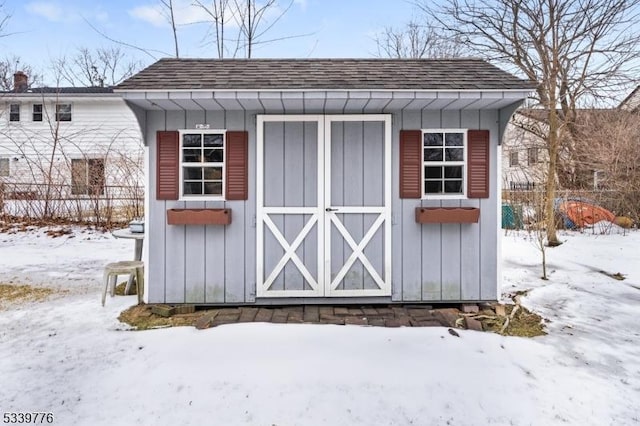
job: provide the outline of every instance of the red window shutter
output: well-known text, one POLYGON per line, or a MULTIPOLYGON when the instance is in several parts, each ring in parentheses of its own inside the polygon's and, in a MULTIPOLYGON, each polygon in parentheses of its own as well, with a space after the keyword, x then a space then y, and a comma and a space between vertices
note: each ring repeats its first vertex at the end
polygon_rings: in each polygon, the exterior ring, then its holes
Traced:
POLYGON ((157 131, 157 165, 156 198, 159 200, 177 200, 179 197, 179 135, 178 131, 157 131))
POLYGON ((248 132, 244 131, 228 131, 226 134, 226 161, 225 165, 226 171, 226 200, 248 200, 248 132))
POLYGON ((422 198, 422 193, 421 171, 422 163, 422 132, 419 130, 400 130, 400 177, 399 181, 400 187, 400 198, 422 198))
POLYGON ((467 137, 468 150, 467 159, 467 172, 468 176, 467 183, 467 196, 470 198, 489 198, 489 166, 490 162, 489 139, 489 130, 469 130, 467 137))

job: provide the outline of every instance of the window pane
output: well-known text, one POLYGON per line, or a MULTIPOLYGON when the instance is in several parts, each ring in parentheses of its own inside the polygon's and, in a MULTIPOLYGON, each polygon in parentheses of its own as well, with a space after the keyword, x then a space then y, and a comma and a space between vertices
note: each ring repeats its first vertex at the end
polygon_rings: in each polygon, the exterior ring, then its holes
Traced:
POLYGON ((201 135, 199 134, 187 134, 183 135, 183 146, 186 147, 200 147, 201 145, 201 135))
POLYGON ((204 152, 205 158, 204 162, 223 162, 224 155, 223 154, 223 150, 221 149, 205 149, 204 152))
POLYGON ((424 145, 427 146, 442 146, 443 144, 443 137, 442 133, 425 133, 424 138, 424 145))
POLYGON ((191 163, 196 162, 200 162, 201 160, 201 150, 199 149, 184 149, 183 152, 183 162, 187 162, 191 163))
POLYGON ((459 148, 447 148, 445 149, 446 153, 445 155, 446 161, 464 161, 463 149, 459 148))
POLYGON ((202 168, 198 167, 183 167, 183 178, 186 180, 201 180, 202 178, 202 168))
POLYGON ((207 147, 222 147, 223 145, 223 135, 219 134, 204 134, 204 146, 207 147))
POLYGON ((438 179, 442 178, 442 167, 425 167, 425 178, 430 179, 438 179))
POLYGON ((33 112, 36 113, 42 113, 42 104, 34 104, 33 107, 33 112))
POLYGON ((445 181, 445 193, 457 193, 461 194, 462 192, 462 181, 445 181))
POLYGON ((184 182, 184 188, 183 193, 186 195, 201 195, 202 193, 202 183, 200 182, 184 182))
POLYGON ((203 168, 204 172, 204 179, 209 180, 221 180, 222 178, 222 168, 220 167, 212 167, 210 168, 203 168))
POLYGON ((222 195, 222 183, 220 182, 206 182, 205 185, 205 194, 212 195, 222 195))
POLYGON ((9 120, 12 121, 20 121, 20 105, 18 104, 10 104, 10 109, 9 120))
POLYGON ((448 166, 444 167, 444 174, 445 178, 457 178, 461 179, 462 177, 462 171, 463 167, 461 166, 448 166))
POLYGON ((429 194, 430 193, 442 193, 442 182, 440 181, 429 181, 425 182, 425 192, 429 194))
POLYGON ((463 146, 463 134, 461 133, 447 133, 445 136, 445 145, 450 146, 463 146))
POLYGON ((509 157, 510 166, 517 166, 519 163, 519 156, 517 151, 511 151, 509 157))
POLYGON ((437 148, 435 149, 430 149, 426 148, 428 149, 424 149, 424 161, 442 161, 443 159, 443 154, 442 149, 437 148))
POLYGON ((71 121, 71 104, 57 104, 56 107, 56 120, 59 121, 71 121))

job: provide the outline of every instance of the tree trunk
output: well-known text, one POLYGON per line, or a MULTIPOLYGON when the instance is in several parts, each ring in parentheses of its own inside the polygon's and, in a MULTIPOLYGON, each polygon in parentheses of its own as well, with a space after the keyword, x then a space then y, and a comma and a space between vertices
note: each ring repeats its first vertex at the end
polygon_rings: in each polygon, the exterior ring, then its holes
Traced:
POLYGON ((552 247, 558 246, 562 243, 557 239, 554 205, 556 186, 556 171, 558 159, 558 132, 559 126, 557 113, 554 109, 550 109, 549 112, 548 159, 547 179, 545 186, 545 213, 547 240, 547 246, 552 247))

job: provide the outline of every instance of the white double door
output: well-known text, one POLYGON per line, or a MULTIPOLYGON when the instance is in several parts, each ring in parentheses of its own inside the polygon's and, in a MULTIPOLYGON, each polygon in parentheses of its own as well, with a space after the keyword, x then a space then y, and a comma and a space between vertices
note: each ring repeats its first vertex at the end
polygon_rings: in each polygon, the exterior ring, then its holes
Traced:
POLYGON ((257 297, 328 297, 389 296, 391 292, 391 118, 387 115, 258 115, 257 120, 257 297))

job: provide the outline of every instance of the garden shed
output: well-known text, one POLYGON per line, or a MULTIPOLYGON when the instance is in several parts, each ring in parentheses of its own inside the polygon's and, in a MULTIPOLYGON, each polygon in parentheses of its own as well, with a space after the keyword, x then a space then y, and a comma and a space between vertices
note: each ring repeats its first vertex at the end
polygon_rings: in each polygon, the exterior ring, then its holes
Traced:
POLYGON ((500 142, 508 120, 534 86, 479 59, 420 60, 358 59, 162 59, 119 85, 116 89, 138 117, 147 150, 145 255, 146 279, 145 300, 150 303, 239 304, 404 303, 471 302, 496 300, 499 296, 500 142))

